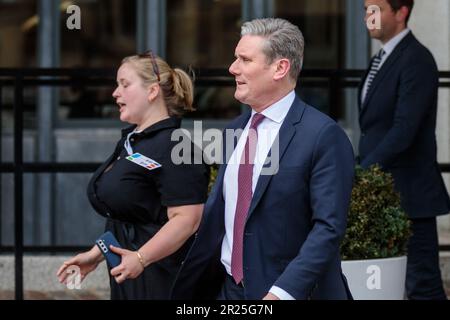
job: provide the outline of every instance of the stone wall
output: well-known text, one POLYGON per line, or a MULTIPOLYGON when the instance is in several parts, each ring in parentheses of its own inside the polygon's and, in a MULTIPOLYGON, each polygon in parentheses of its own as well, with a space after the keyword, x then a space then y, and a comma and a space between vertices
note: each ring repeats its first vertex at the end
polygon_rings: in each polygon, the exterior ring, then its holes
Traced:
MULTIPOLYGON (((418 39, 431 51, 435 58, 440 71, 450 71, 450 1, 446 0, 416 0, 412 16, 410 22, 410 27, 418 39)), ((439 101, 436 133, 438 145, 438 161, 444 163, 450 163, 450 131, 449 127, 450 121, 450 88, 444 88, 439 91, 439 101)), ((442 233, 450 233, 450 216, 447 215, 439 218, 439 228, 442 233)), ((444 174, 447 189, 450 190, 450 174, 444 174)))

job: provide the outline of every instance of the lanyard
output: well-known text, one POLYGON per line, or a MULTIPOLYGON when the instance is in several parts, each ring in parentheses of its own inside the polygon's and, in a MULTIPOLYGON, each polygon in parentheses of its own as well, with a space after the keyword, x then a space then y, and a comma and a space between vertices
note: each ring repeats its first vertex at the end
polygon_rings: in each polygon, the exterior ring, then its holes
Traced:
POLYGON ((133 131, 128 134, 126 139, 124 143, 124 147, 126 150, 129 156, 130 156, 134 153, 130 142, 130 138, 133 134, 142 132, 140 131, 135 131, 137 130, 133 131))

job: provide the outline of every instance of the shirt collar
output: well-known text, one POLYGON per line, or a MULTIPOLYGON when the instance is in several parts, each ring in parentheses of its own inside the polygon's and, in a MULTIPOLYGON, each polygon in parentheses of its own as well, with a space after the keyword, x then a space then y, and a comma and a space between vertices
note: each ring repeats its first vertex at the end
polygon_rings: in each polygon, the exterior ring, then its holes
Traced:
MULTIPOLYGON (((136 136, 145 136, 151 133, 165 129, 172 128, 179 128, 181 125, 181 119, 176 117, 171 117, 166 119, 162 120, 139 132, 136 132, 136 136)), ((138 125, 132 125, 122 129, 122 137, 126 137, 129 133, 133 132, 137 126, 138 125)))
POLYGON ((411 29, 407 28, 401 32, 391 39, 383 46, 383 50, 386 52, 386 56, 391 54, 394 50, 396 47, 410 31, 410 30, 411 29))
MULTIPOLYGON (((267 108, 261 112, 265 117, 275 122, 279 123, 283 122, 283 121, 295 99, 295 90, 290 91, 287 95, 277 102, 267 108)), ((251 116, 254 117, 252 116, 256 113, 253 109, 252 112, 251 116)))

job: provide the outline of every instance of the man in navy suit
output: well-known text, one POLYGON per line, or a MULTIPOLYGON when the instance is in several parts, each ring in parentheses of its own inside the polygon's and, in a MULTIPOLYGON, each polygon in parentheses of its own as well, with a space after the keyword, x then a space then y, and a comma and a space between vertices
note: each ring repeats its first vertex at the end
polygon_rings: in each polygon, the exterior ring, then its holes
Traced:
POLYGON ((352 297, 341 269, 340 242, 344 235, 354 172, 354 162, 352 146, 343 130, 331 119, 299 99, 294 90, 302 66, 304 40, 299 28, 284 19, 258 19, 243 24, 240 40, 235 51, 235 60, 228 70, 236 79, 235 98, 252 108, 230 123, 225 132, 224 151, 227 162, 220 167, 215 185, 205 206, 204 215, 195 240, 181 268, 172 290, 172 299, 181 299, 201 297, 211 299, 348 299, 352 297), (229 132, 241 131, 240 137, 235 140, 229 132), (212 278, 209 270, 215 270, 217 277, 212 278), (227 155, 226 149, 233 150, 227 155))
POLYGON ((374 4, 381 9, 381 29, 369 30, 371 37, 382 42, 382 48, 372 60, 371 65, 360 87, 360 119, 361 137, 359 147, 360 164, 365 168, 377 163, 386 171, 392 173, 396 187, 400 193, 403 207, 412 221, 412 235, 408 247, 408 256, 406 290, 409 299, 446 299, 440 272, 436 216, 450 212, 450 202, 436 158, 437 148, 435 133, 438 89, 438 70, 434 59, 430 52, 418 41, 406 26, 414 3, 413 0, 365 0, 366 8, 374 4))

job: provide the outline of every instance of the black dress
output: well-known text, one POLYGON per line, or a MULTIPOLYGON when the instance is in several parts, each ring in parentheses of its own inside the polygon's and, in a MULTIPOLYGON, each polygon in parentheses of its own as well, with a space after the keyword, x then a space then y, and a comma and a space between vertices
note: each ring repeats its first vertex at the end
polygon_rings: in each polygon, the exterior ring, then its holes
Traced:
MULTIPOLYGON (((88 186, 88 197, 95 210, 101 215, 107 218, 106 229, 114 234, 122 247, 129 250, 137 250, 156 234, 161 227, 168 221, 167 212, 167 207, 197 204, 205 203, 207 195, 207 187, 209 179, 209 171, 204 163, 194 164, 194 156, 201 157, 201 151, 190 142, 189 158, 192 160, 191 164, 174 164, 171 157, 173 147, 180 142, 171 140, 172 132, 180 127, 181 120, 174 118, 168 118, 157 123, 139 133, 133 134, 129 141, 135 154, 137 152, 163 165, 158 168, 150 171, 128 160, 128 154, 124 146, 128 134, 134 130, 135 126, 122 130, 122 138, 118 143, 113 154, 94 174, 88 186)), ((120 286, 110 275, 111 299, 168 299, 171 285, 192 241, 192 237, 176 252, 168 257, 149 265, 139 277, 135 279, 125 280, 120 286)))

